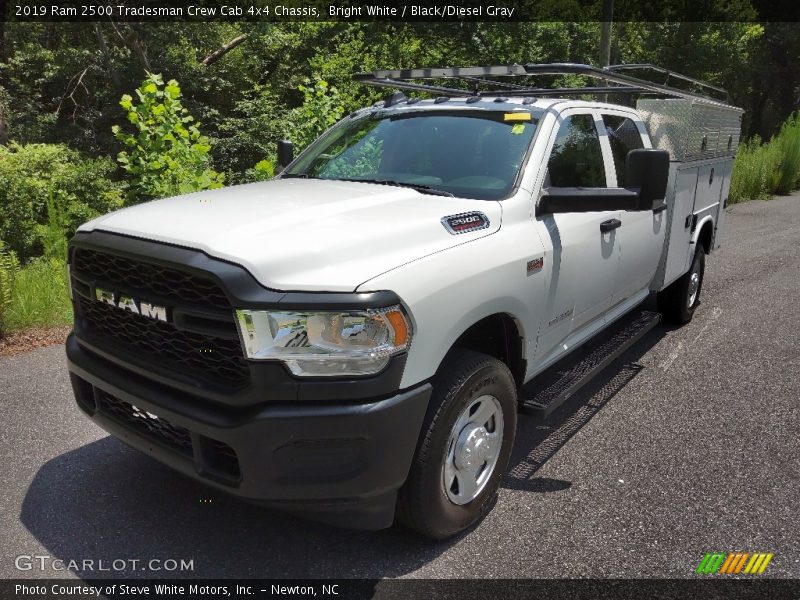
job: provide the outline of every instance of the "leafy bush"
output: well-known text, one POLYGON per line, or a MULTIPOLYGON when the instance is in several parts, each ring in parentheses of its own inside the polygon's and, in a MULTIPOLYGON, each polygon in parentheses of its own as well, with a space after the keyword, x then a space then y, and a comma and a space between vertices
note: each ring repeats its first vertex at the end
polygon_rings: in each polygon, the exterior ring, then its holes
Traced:
POLYGON ((729 201, 733 203, 755 199, 766 199, 777 177, 779 164, 777 148, 768 144, 762 144, 759 136, 755 136, 745 144, 740 145, 734 164, 729 197, 729 201))
POLYGON ((255 164, 252 168, 247 170, 245 174, 246 181, 250 182, 263 181, 270 179, 275 175, 274 165, 271 161, 264 159, 255 164))
POLYGON ((129 184, 129 200, 133 202, 222 187, 225 176, 210 167, 210 144, 207 137, 201 135, 197 124, 191 124, 195 120, 182 105, 180 88, 176 80, 169 80, 165 86, 161 74, 149 74, 136 92, 139 101, 136 105, 130 95, 123 95, 120 104, 127 113, 128 120, 136 130, 134 134, 124 132, 120 126, 115 125, 112 130, 117 140, 123 143, 127 149, 120 152, 117 159, 121 166, 131 177, 129 184))
POLYGON ((796 112, 783 124, 773 143, 777 143, 781 156, 781 167, 775 193, 786 194, 797 188, 800 180, 800 117, 796 112))
POLYGON ((19 270, 19 264, 14 252, 5 248, 3 243, 0 241, 0 337, 8 330, 8 313, 12 305, 14 284, 19 270))
POLYGON ((43 253, 45 257, 59 259, 66 262, 68 250, 68 235, 70 234, 68 221, 66 213, 62 206, 51 198, 48 202, 47 207, 48 223, 39 227, 43 248, 43 253))
POLYGON ((756 199, 767 199, 773 194, 785 194, 797 188, 800 181, 800 118, 796 113, 784 123, 778 135, 765 144, 756 135, 747 143, 740 146, 734 163, 729 200, 733 203, 756 199))
POLYGON ((302 150, 326 130, 342 118, 344 111, 343 104, 336 87, 329 85, 327 81, 317 78, 313 82, 309 80, 303 85, 298 86, 298 90, 302 92, 304 100, 302 106, 292 110, 289 116, 291 138, 298 150, 302 150))
POLYGON ((71 235, 77 226, 95 216, 120 207, 122 203, 120 185, 108 178, 115 169, 113 161, 107 158, 89 159, 64 145, 42 144, 22 145, 11 143, 8 148, 0 147, 0 236, 23 262, 43 251, 43 238, 48 220, 48 203, 59 210, 65 237, 71 235))

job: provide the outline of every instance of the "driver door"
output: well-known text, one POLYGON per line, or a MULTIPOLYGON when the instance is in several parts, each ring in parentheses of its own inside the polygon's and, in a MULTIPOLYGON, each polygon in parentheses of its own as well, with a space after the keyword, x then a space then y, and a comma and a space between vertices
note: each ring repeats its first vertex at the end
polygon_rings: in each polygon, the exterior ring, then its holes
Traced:
MULTIPOLYGON (((620 222, 621 210, 544 214, 538 217, 548 232, 543 241, 547 245, 552 263, 545 314, 540 326, 539 347, 544 362, 569 349, 564 343, 570 335, 602 318, 610 306, 620 262, 620 248, 616 223, 620 222)), ((613 178, 603 152, 598 132, 597 117, 593 112, 577 110, 564 113, 559 120, 552 144, 544 187, 606 187, 613 178)))

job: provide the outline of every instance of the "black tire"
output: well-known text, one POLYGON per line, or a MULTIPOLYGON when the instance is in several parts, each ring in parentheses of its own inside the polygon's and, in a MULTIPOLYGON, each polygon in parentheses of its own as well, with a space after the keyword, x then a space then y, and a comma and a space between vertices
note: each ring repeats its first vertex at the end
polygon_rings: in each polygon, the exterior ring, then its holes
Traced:
POLYGON ((700 302, 700 296, 704 277, 705 259, 705 252, 703 246, 698 244, 691 266, 689 271, 658 295, 658 307, 666 322, 679 325, 683 325, 691 320, 696 309, 700 302), (699 277, 694 298, 690 301, 693 291, 692 278, 696 273, 699 277))
POLYGON ((433 382, 434 389, 422 427, 419 440, 408 478, 399 494, 397 515, 400 522, 422 535, 437 540, 444 540, 457 534, 482 519, 492 506, 500 483, 505 474, 516 432, 517 397, 515 380, 506 365, 491 356, 465 349, 454 349, 446 358, 433 382), (491 401, 495 411, 498 403, 502 414, 502 434, 495 430, 502 442, 492 471, 483 487, 472 500, 464 504, 455 504, 450 498, 444 484, 444 463, 449 452, 451 435, 457 422, 479 399, 486 396, 492 396, 497 402, 491 401))

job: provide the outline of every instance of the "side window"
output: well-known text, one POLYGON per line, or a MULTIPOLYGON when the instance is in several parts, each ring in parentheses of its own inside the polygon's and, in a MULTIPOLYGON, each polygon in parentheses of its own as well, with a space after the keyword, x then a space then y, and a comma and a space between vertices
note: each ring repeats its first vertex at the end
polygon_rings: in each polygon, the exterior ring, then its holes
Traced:
POLYGON ((643 148, 641 135, 632 119, 620 116, 603 115, 603 121, 611 147, 617 179, 617 185, 620 187, 625 187, 625 162, 627 154, 632 150, 643 148))
POLYGON ((606 187, 605 168, 600 143, 593 116, 588 114, 570 116, 560 125, 548 164, 549 184, 554 187, 606 187))

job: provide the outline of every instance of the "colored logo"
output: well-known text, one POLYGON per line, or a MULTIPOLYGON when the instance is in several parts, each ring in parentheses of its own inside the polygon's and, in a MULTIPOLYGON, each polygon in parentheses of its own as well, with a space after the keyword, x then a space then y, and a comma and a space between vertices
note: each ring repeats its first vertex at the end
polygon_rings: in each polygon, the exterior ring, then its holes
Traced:
POLYGON ((451 234, 455 235, 463 233, 487 228, 491 225, 487 216, 481 212, 476 212, 462 213, 445 217, 441 221, 444 226, 451 234))
POLYGON ((763 574, 774 555, 773 553, 750 553, 746 552, 726 553, 717 552, 715 553, 706 553, 696 570, 697 574, 748 574, 752 575, 759 574, 763 574))
POLYGON ((530 274, 534 272, 538 271, 542 269, 544 264, 544 260, 543 256, 538 258, 534 259, 527 262, 527 273, 530 274))

